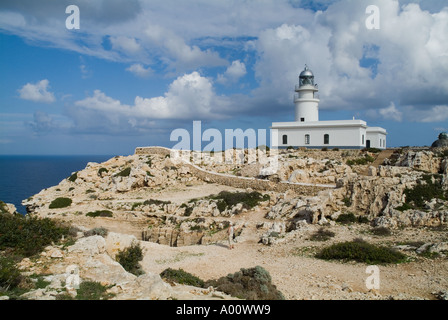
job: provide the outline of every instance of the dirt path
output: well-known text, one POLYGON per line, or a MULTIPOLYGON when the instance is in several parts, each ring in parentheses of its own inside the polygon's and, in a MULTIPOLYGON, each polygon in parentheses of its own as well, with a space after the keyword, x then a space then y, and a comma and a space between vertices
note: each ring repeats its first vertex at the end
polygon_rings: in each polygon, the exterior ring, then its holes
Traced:
MULTIPOLYGON (((142 243, 146 253, 142 264, 145 271, 159 273, 167 268, 182 269, 195 275, 204 280, 215 279, 238 271, 242 268, 250 268, 258 265, 264 267, 270 274, 274 283, 287 299, 348 299, 352 300, 365 299, 388 299, 392 297, 396 299, 434 299, 432 292, 448 289, 448 260, 443 258, 437 260, 423 259, 416 261, 397 265, 379 266, 380 274, 380 290, 370 292, 365 283, 368 276, 366 272, 367 264, 355 263, 329 262, 314 258, 312 253, 315 247, 326 245, 307 240, 308 232, 281 243, 270 246, 265 246, 254 241, 260 234, 255 234, 251 237, 243 238, 236 245, 234 250, 229 250, 225 240, 214 244, 182 247, 169 247, 147 242, 142 243)), ((353 237, 352 231, 338 227, 336 231, 339 235, 335 241, 353 237)), ((250 228, 245 231, 257 231, 250 228)))

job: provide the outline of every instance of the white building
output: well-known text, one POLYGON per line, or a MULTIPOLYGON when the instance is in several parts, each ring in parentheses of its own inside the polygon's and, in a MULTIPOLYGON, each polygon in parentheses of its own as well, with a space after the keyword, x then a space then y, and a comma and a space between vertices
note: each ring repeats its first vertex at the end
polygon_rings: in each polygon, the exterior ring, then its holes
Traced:
POLYGON ((296 93, 294 97, 295 109, 295 121, 291 122, 273 122, 271 127, 272 131, 271 143, 271 147, 276 148, 285 148, 291 146, 296 147, 319 148, 327 147, 328 148, 354 149, 373 148, 386 149, 386 137, 387 133, 385 129, 380 127, 368 127, 366 122, 362 120, 351 120, 319 121, 319 115, 318 104, 319 106, 318 87, 314 83, 314 74, 305 66, 299 77, 299 84, 295 88, 296 93))

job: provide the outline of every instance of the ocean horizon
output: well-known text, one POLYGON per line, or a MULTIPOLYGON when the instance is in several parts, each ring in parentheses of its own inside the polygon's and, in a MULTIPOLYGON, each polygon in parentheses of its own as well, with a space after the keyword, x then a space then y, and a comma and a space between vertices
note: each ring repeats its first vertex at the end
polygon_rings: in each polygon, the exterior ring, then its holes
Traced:
POLYGON ((100 163, 112 158, 117 155, 0 155, 0 200, 6 203, 11 203, 15 205, 19 213, 26 214, 26 208, 20 203, 24 200, 38 193, 42 190, 56 185, 76 171, 83 170, 86 166, 88 162, 96 162, 100 163))

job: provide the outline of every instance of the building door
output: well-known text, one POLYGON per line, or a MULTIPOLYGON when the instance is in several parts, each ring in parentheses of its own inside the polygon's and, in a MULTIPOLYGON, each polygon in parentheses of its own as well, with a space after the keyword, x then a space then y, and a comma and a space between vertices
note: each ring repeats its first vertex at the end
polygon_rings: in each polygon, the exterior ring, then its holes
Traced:
POLYGON ((370 140, 366 140, 366 148, 370 148, 370 140))

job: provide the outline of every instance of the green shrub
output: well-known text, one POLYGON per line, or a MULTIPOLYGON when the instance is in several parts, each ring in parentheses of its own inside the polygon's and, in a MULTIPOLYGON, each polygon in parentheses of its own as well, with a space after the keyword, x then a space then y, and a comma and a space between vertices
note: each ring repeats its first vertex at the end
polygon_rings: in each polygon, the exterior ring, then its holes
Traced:
POLYGON ((53 220, 46 218, 41 219, 36 217, 31 217, 19 215, 14 215, 0 214, 0 250, 8 250, 12 251, 16 254, 28 257, 41 252, 43 248, 51 244, 60 240, 63 236, 67 236, 69 232, 69 228, 58 224, 53 220))
POLYGON ((432 175, 424 175, 421 180, 419 180, 417 185, 412 189, 405 188, 404 193, 406 196, 406 203, 413 206, 415 208, 423 208, 426 201, 429 201, 435 198, 446 200, 448 197, 448 191, 443 190, 442 185, 442 180, 441 175, 436 174, 432 175))
POLYGON ((346 207, 350 207, 351 205, 351 201, 349 197, 345 197, 343 200, 344 204, 346 207))
POLYGON ((6 203, 2 201, 0 201, 0 213, 9 213, 9 211, 8 211, 6 203))
POLYGON ((379 236, 387 236, 391 235, 391 231, 386 227, 376 227, 371 230, 372 235, 373 234, 379 236))
POLYGON ((402 203, 404 204, 400 206, 395 208, 397 210, 403 212, 410 209, 413 209, 413 206, 407 203, 402 203))
POLYGON ((328 151, 328 148, 326 147, 324 147, 320 150, 323 151, 328 151))
POLYGON ((14 289, 19 285, 23 278, 20 271, 17 267, 15 261, 10 257, 4 257, 0 255, 0 287, 7 291, 8 290, 14 289))
POLYGON ((283 300, 285 299, 282 293, 272 283, 270 273, 260 266, 255 266, 257 267, 246 269, 242 268, 239 272, 222 277, 217 280, 210 280, 205 283, 205 287, 213 286, 218 290, 238 298, 250 300, 283 300))
POLYGON ((369 221, 367 217, 363 216, 356 216, 352 213, 351 212, 347 212, 338 216, 338 217, 336 220, 336 222, 343 224, 358 223, 369 223, 369 221))
POLYGON ((128 167, 124 169, 123 170, 116 174, 114 175, 117 177, 128 177, 130 175, 131 169, 132 168, 128 167))
POLYGON ((107 294, 106 292, 108 288, 107 286, 103 286, 101 283, 92 281, 84 281, 80 283, 79 288, 77 291, 76 299, 79 300, 106 300, 114 296, 112 295, 114 294, 107 294))
POLYGON ((125 270, 129 272, 138 276, 144 273, 141 268, 139 263, 143 258, 143 253, 142 249, 139 244, 134 244, 129 247, 123 250, 118 252, 116 256, 116 260, 122 265, 125 270))
POLYGON ((382 150, 378 148, 365 148, 361 151, 365 151, 373 153, 380 153, 382 150))
POLYGON ((79 172, 76 172, 72 174, 68 179, 69 181, 74 182, 75 182, 77 178, 77 173, 79 172))
POLYGON ((99 177, 100 176, 101 177, 103 172, 106 173, 108 173, 108 169, 107 169, 103 167, 99 169, 97 173, 99 177))
POLYGON ((315 241, 326 241, 335 236, 335 233, 331 231, 324 228, 321 228, 313 234, 310 238, 310 240, 315 241))
POLYGON ((399 252, 385 247, 376 246, 363 241, 357 240, 340 243, 335 244, 321 250, 315 257, 326 260, 340 260, 349 261, 353 260, 359 262, 370 264, 376 264, 399 263, 405 260, 406 256, 399 252))
POLYGON ((72 201, 70 198, 60 197, 58 197, 50 203, 49 208, 50 209, 62 208, 67 207, 71 205, 72 201))
POLYGON ((265 201, 271 199, 268 194, 263 195, 260 193, 255 191, 251 192, 235 192, 221 191, 218 195, 212 196, 208 198, 218 200, 217 204, 220 211, 221 212, 228 208, 230 208, 239 203, 242 203, 244 208, 250 209, 256 206, 260 202, 265 201))
POLYGON ((197 287, 204 287, 204 281, 197 277, 187 272, 182 269, 174 269, 168 268, 161 272, 160 275, 163 279, 181 284, 194 286, 197 287))
POLYGON ((366 157, 350 160, 350 159, 346 161, 346 164, 350 166, 355 165, 365 165, 369 163, 374 162, 375 158, 369 155, 364 156, 366 157))
POLYGON ((84 234, 86 237, 95 235, 99 235, 103 237, 107 236, 108 232, 108 230, 103 227, 98 227, 89 230, 84 233, 84 234))
POLYGON ((87 216, 92 217, 112 217, 113 215, 113 213, 111 211, 107 210, 98 210, 93 212, 89 212, 85 215, 87 216))
POLYGON ((337 219, 336 218, 336 222, 342 223, 343 224, 347 224, 356 222, 357 220, 356 216, 353 213, 349 212, 347 213, 346 213, 339 215, 337 219))

